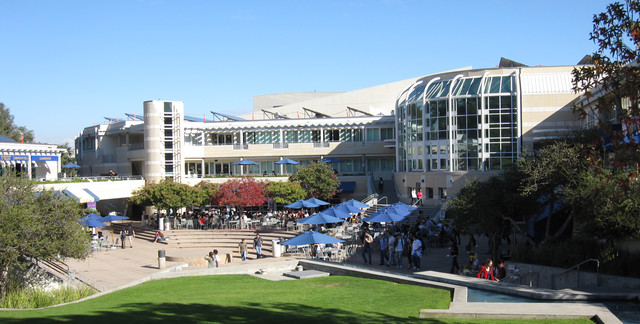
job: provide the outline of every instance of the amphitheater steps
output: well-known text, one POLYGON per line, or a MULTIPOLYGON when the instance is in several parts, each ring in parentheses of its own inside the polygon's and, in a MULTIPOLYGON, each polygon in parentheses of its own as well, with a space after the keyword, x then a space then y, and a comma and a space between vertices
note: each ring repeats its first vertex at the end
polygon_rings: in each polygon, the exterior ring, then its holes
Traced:
POLYGON ((243 238, 247 244, 249 258, 256 255, 253 245, 253 240, 256 233, 259 233, 263 239, 263 255, 272 255, 272 239, 288 239, 299 234, 295 232, 275 231, 230 230, 172 230, 163 232, 168 239, 167 244, 167 249, 191 249, 204 248, 212 250, 226 251, 235 257, 239 257, 237 250, 238 245, 243 238))

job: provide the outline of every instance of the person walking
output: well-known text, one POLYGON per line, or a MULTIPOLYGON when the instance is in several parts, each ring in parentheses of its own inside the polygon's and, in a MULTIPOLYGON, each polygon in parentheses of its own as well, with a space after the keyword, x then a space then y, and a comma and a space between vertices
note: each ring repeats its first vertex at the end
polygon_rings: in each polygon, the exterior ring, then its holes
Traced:
POLYGON ((126 240, 127 234, 126 229, 121 229, 120 233, 121 247, 123 249, 127 248, 126 247, 126 240))
POLYGON ((135 232, 130 224, 127 229, 127 236, 129 241, 130 247, 131 249, 133 246, 133 240, 135 237, 135 232))
POLYGON ((373 242, 373 238, 371 235, 369 230, 367 229, 364 234, 363 237, 363 248, 362 257, 364 258, 364 262, 366 265, 367 261, 367 253, 369 258, 368 261, 369 264, 372 264, 371 247, 371 243, 373 242))
POLYGON ((242 261, 246 261, 247 249, 247 245, 245 241, 245 239, 242 239, 240 243, 238 245, 238 253, 240 254, 241 258, 242 261))
POLYGON ((261 238, 259 233, 256 233, 256 235, 253 241, 254 241, 254 247, 256 251, 257 256, 256 258, 258 259, 262 257, 261 253, 263 241, 263 239, 261 238))
POLYGON ((422 243, 418 236, 414 234, 413 237, 412 249, 411 253, 413 265, 413 270, 418 271, 420 270, 422 254, 422 243))
POLYGON ((384 265, 389 257, 387 257, 388 251, 387 251, 389 239, 388 238, 388 233, 384 233, 381 237, 379 243, 380 260, 379 265, 384 265))
POLYGON ((383 178, 381 176, 378 183, 378 189, 379 193, 382 193, 383 192, 384 182, 383 178))
POLYGON ((397 266, 398 270, 402 268, 402 266, 403 250, 405 242, 403 236, 402 238, 402 234, 398 233, 394 242, 394 261, 393 261, 397 266))
POLYGON ((458 262, 458 247, 455 241, 455 239, 452 239, 451 244, 449 256, 452 258, 452 262, 451 266, 450 273, 455 274, 457 274, 460 270, 458 262))

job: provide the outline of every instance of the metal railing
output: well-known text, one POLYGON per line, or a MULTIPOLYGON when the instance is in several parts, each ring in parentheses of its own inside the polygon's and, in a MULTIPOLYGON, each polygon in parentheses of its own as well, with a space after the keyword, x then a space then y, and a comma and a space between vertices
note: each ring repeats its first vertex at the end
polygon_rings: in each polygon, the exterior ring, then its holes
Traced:
POLYGON ((596 264, 596 285, 598 286, 600 285, 599 274, 599 260, 597 259, 588 259, 586 260, 581 262, 571 267, 560 273, 556 274, 552 274, 552 289, 556 289, 556 282, 554 279, 566 274, 567 273, 575 269, 577 272, 576 280, 577 282, 576 287, 579 288, 580 286, 580 266, 587 263, 591 262, 595 262, 596 264))

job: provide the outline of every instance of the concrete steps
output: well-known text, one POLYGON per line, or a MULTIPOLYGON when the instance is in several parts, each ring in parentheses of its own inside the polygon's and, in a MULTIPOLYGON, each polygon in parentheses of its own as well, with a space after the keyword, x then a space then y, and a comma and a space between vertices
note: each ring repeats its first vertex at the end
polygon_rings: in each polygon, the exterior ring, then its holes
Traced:
POLYGON ((238 245, 243 238, 247 244, 248 252, 249 257, 255 256, 255 250, 253 244, 253 239, 258 232, 263 240, 262 252, 264 256, 269 256, 273 255, 272 240, 277 239, 282 239, 286 240, 300 234, 296 232, 276 231, 231 230, 171 230, 164 232, 165 236, 170 238, 167 242, 167 249, 206 249, 210 251, 216 249, 222 252, 230 253, 235 257, 239 257, 237 250, 238 245))

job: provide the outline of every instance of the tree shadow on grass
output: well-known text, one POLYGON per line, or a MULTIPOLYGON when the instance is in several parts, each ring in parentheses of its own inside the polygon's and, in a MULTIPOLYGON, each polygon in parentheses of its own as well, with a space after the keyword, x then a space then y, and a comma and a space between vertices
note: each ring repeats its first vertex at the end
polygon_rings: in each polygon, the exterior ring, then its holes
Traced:
MULTIPOLYGON (((354 323, 408 323, 412 322, 429 323, 444 323, 436 319, 420 319, 416 316, 407 318, 388 315, 378 312, 366 314, 359 314, 339 309, 315 307, 296 303, 274 304, 253 303, 245 306, 220 306, 208 304, 152 303, 128 304, 125 310, 103 311, 93 314, 45 315, 16 319, 2 318, 0 322, 9 324, 18 323, 89 323, 93 324, 104 323, 230 323, 327 323, 331 324, 354 323)), ((38 315, 36 311, 33 315, 38 315)))

